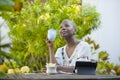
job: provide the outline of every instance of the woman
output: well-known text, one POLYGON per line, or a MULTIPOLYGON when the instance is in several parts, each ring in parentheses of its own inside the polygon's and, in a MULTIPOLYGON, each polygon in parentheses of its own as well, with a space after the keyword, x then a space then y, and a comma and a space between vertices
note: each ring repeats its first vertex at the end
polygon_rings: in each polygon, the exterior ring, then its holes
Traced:
POLYGON ((46 42, 49 48, 50 54, 50 62, 52 63, 56 63, 57 65, 57 70, 60 71, 69 72, 73 72, 75 65, 76 61, 78 61, 82 59, 84 59, 85 60, 90 58, 90 49, 89 45, 85 42, 83 41, 77 40, 74 36, 76 32, 76 27, 75 23, 71 22, 73 21, 67 20, 63 20, 60 27, 60 33, 61 35, 64 39, 66 41, 66 45, 60 48, 58 48, 58 51, 57 49, 55 56, 54 53, 53 42, 47 39, 46 42))

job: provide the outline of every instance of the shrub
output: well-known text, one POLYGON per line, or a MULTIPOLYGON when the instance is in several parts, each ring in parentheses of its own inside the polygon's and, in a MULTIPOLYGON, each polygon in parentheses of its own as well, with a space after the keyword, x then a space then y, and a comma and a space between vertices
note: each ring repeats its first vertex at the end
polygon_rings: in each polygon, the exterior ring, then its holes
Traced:
POLYGON ((11 53, 12 55, 17 57, 21 61, 23 65, 27 65, 27 66, 31 67, 31 69, 37 71, 41 69, 47 63, 45 62, 49 62, 49 56, 48 47, 47 47, 45 42, 48 29, 50 29, 52 28, 57 30, 57 37, 54 43, 55 50, 55 52, 57 48, 63 46, 65 43, 61 37, 59 35, 59 28, 60 24, 63 19, 69 19, 75 22, 77 26, 77 32, 76 37, 80 39, 86 35, 91 33, 91 31, 99 27, 100 23, 99 17, 99 13, 96 10, 94 6, 87 5, 83 6, 79 5, 79 0, 48 0, 44 3, 40 2, 40 0, 35 0, 34 3, 24 2, 23 3, 23 7, 21 11, 19 12, 3 12, 2 14, 3 18, 7 21, 8 27, 9 25, 10 30, 9 34, 13 44, 11 49, 11 53))

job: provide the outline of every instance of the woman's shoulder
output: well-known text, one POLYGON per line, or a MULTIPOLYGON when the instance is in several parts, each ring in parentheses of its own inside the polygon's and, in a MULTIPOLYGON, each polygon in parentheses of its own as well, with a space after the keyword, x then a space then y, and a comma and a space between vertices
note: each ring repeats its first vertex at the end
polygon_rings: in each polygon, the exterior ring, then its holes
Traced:
POLYGON ((61 47, 60 47, 56 50, 58 51, 62 51, 63 50, 65 46, 61 47))
POLYGON ((82 40, 80 41, 80 45, 84 46, 88 46, 90 45, 86 42, 82 40))
POLYGON ((60 55, 64 49, 64 47, 59 47, 56 52, 56 55, 60 55))

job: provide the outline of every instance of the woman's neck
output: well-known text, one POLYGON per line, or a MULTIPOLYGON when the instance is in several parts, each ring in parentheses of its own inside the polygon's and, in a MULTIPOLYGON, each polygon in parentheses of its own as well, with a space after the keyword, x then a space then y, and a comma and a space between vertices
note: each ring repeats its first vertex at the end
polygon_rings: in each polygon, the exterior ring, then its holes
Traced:
POLYGON ((71 47, 79 43, 80 42, 73 37, 70 37, 65 39, 68 47, 71 47))

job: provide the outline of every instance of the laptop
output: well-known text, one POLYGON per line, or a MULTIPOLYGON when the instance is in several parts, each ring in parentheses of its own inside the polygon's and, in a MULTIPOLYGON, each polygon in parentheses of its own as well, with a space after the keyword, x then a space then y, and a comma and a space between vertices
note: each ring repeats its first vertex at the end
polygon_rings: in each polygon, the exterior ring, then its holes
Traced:
POLYGON ((95 75, 96 73, 97 62, 95 61, 77 61, 75 65, 75 69, 74 72, 80 75, 95 75))

